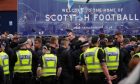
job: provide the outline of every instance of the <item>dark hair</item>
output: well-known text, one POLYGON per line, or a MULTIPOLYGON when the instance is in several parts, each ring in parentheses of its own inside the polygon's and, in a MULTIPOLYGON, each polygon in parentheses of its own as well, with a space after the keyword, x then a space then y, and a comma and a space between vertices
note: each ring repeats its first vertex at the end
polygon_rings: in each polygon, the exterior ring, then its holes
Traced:
POLYGON ((73 31, 69 29, 66 29, 66 31, 67 33, 72 32, 73 34, 73 31))
POLYGON ((62 39, 61 40, 60 44, 61 46, 65 45, 65 43, 69 40, 65 38, 64 38, 62 39))
POLYGON ((91 44, 95 44, 98 40, 98 37, 97 36, 93 36, 91 42, 93 43, 91 44))
POLYGON ((129 38, 124 38, 123 42, 124 44, 128 44, 130 42, 129 38))
POLYGON ((131 36, 130 41, 136 41, 137 43, 137 38, 136 37, 132 37, 131 36))
POLYGON ((35 41, 39 41, 37 42, 42 43, 42 39, 40 38, 36 38, 35 41))
POLYGON ((106 37, 105 34, 101 33, 103 34, 99 34, 99 38, 102 39, 104 39, 106 37))
POLYGON ((113 36, 109 36, 107 37, 108 41, 109 42, 113 42, 114 39, 113 36))

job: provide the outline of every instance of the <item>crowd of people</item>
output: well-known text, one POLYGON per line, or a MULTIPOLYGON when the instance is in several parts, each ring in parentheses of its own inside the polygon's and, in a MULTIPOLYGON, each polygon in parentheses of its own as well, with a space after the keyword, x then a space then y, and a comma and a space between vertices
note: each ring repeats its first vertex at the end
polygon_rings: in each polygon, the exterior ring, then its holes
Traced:
MULTIPOLYGON (((127 37, 123 36, 123 34, 119 32, 116 32, 115 35, 107 35, 103 34, 90 36, 76 36, 76 34, 72 31, 68 31, 66 36, 52 36, 44 37, 46 36, 24 37, 16 33, 12 35, 7 32, 5 32, 1 35, 0 40, 0 84, 118 84, 121 80, 130 75, 130 74, 135 68, 139 62, 140 60, 140 38, 133 36, 127 37)), ((139 82, 135 83, 139 84, 139 82)))

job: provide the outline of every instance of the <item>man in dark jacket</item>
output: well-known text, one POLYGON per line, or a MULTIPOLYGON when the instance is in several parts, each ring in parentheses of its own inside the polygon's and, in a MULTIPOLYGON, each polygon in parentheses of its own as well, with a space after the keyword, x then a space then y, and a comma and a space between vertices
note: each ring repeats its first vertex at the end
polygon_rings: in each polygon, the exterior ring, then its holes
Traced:
MULTIPOLYGON (((42 39, 39 37, 38 36, 35 40, 35 46, 34 44, 35 49, 34 52, 38 59, 39 58, 40 59, 43 54, 42 49, 42 39)), ((38 78, 36 78, 37 76, 36 71, 38 66, 38 62, 35 62, 32 64, 36 66, 33 66, 33 70, 34 82, 36 84, 40 84, 40 82, 38 78)))
POLYGON ((72 57, 70 56, 68 48, 69 48, 69 41, 67 39, 63 39, 61 42, 61 46, 58 51, 59 53, 58 54, 58 60, 60 60, 60 66, 62 67, 62 71, 59 79, 59 83, 62 84, 72 84, 73 76, 73 71, 72 66, 73 68, 72 63, 72 57), (60 50, 62 52, 59 52, 60 50))

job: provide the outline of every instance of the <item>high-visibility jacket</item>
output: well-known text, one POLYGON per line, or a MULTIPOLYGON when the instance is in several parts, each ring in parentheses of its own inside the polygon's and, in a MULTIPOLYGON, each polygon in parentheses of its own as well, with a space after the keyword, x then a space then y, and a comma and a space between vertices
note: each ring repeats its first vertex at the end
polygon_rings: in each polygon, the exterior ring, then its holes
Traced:
POLYGON ((27 50, 20 50, 16 52, 17 58, 17 62, 15 63, 14 72, 15 72, 21 73, 32 72, 31 68, 32 70, 32 55, 31 51, 27 50))
MULTIPOLYGON (((83 73, 84 72, 84 68, 85 67, 81 66, 81 71, 79 72, 83 73)), ((81 60, 83 55, 85 54, 83 53, 81 53, 80 56, 80 60, 81 60)))
POLYGON ((137 53, 133 55, 136 56, 136 55, 139 56, 140 59, 140 52, 137 53))
POLYGON ((84 53, 84 57, 85 61, 88 71, 88 73, 98 73, 103 72, 98 58, 98 50, 101 48, 97 47, 93 47, 95 48, 90 48, 85 51, 84 53))
POLYGON ((9 57, 6 53, 2 51, 1 53, 0 51, 0 66, 2 66, 4 72, 4 76, 5 75, 9 74, 9 57))
POLYGON ((110 70, 117 70, 119 65, 119 61, 120 53, 119 49, 116 47, 108 47, 104 48, 106 56, 106 63, 109 71, 110 70))
POLYGON ((54 54, 46 54, 42 56, 43 63, 42 76, 45 77, 49 76, 56 75, 57 59, 57 55, 56 57, 54 54))

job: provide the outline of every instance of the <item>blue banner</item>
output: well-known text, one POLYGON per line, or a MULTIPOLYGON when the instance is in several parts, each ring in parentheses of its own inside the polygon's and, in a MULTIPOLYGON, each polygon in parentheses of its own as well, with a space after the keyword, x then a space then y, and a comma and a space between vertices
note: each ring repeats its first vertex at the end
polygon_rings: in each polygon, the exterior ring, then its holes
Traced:
POLYGON ((86 4, 87 0, 19 0, 18 3, 18 32, 22 34, 23 35, 66 35, 66 30, 70 29, 74 31, 77 35, 93 35, 101 33, 109 34, 113 34, 117 31, 121 31, 123 34, 128 35, 136 35, 140 34, 140 2, 137 0, 91 0, 87 3, 86 4))

